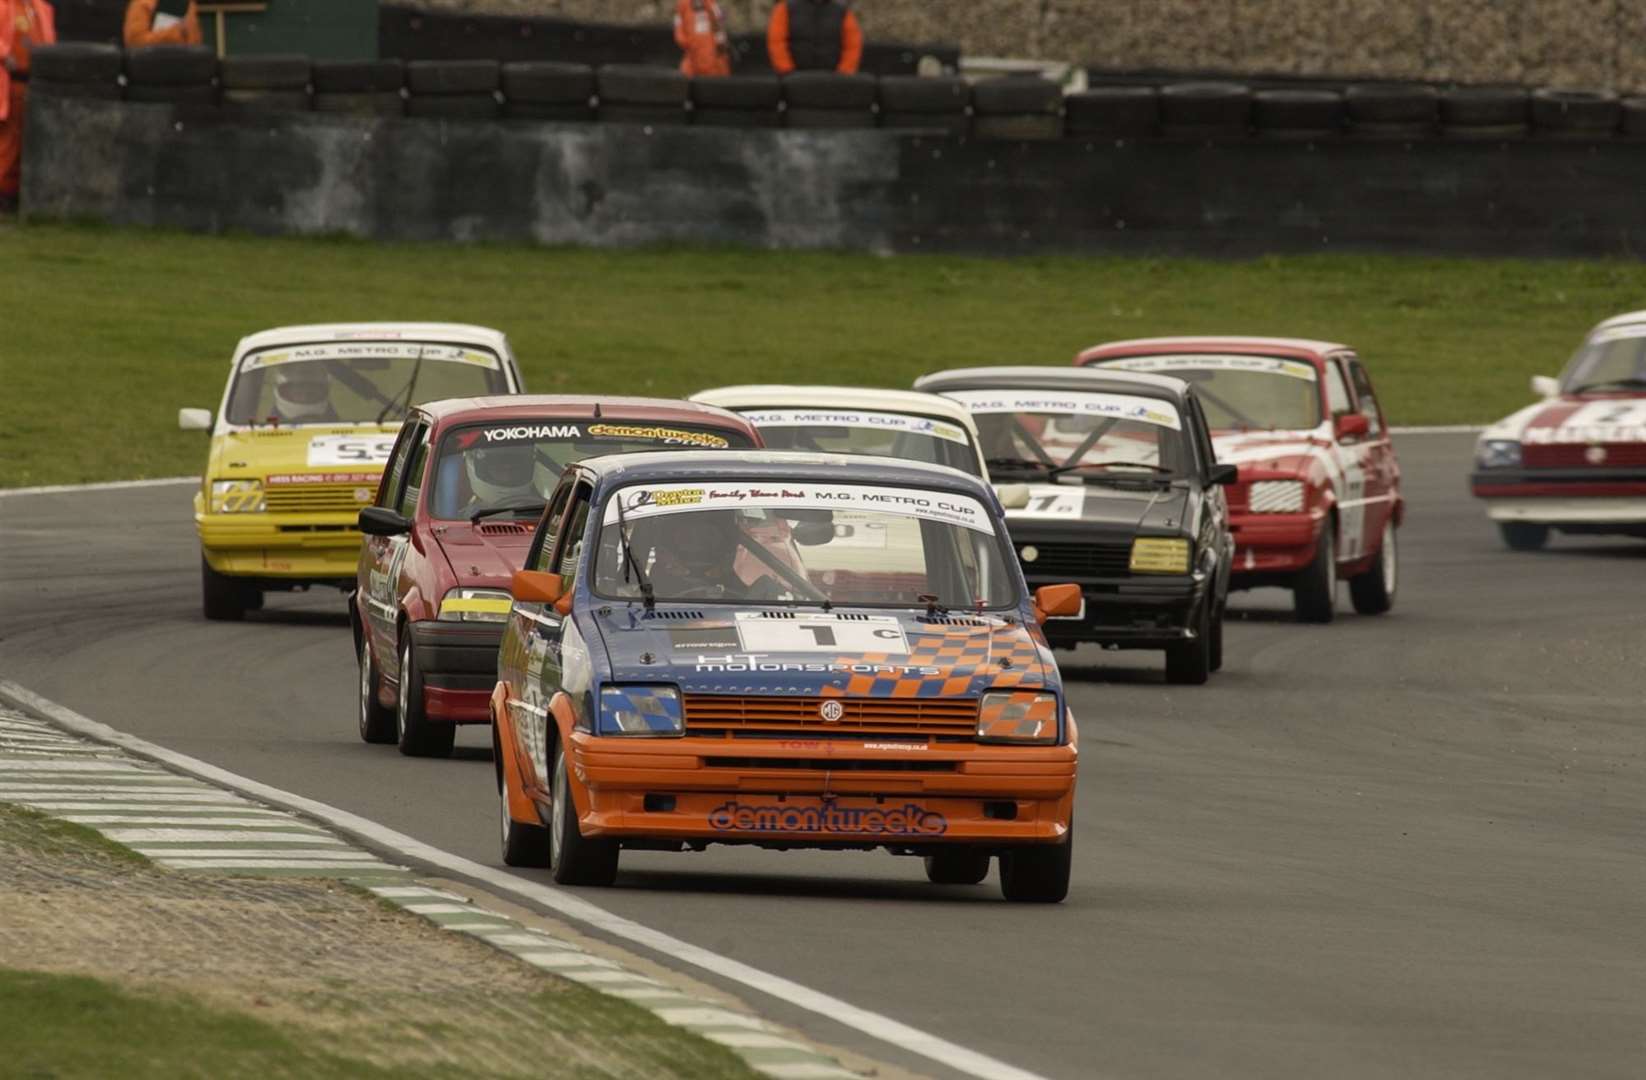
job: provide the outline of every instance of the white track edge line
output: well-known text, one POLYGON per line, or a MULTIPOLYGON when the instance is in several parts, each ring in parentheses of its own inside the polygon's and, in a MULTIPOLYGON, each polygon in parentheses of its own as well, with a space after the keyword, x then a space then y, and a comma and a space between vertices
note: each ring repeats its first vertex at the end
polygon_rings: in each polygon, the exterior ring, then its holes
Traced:
POLYGON ((201 483, 198 476, 164 478, 65 485, 50 485, 30 487, 0 489, 0 497, 79 493, 201 483))
POLYGON ((784 1003, 844 1025, 904 1051, 924 1057, 981 1080, 1040 1080, 1044 1077, 895 1020, 624 918, 568 893, 457 856, 342 809, 262 783, 117 730, 37 694, 8 679, 0 678, 0 696, 42 715, 83 736, 111 744, 244 794, 296 810, 409 859, 478 881, 546 907, 564 917, 771 996, 784 1003))

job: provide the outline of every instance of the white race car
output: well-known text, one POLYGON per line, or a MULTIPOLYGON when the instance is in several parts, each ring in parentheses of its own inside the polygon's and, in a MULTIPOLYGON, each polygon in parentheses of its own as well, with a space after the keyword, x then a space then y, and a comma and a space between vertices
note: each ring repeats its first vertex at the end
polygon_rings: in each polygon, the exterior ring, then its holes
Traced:
POLYGON ((1537 375, 1530 386, 1543 399, 1490 426, 1478 439, 1471 492, 1485 501, 1488 516, 1497 523, 1506 544, 1514 550, 1535 550, 1546 545, 1551 529, 1566 533, 1623 535, 1646 538, 1646 310, 1609 318, 1593 329, 1557 379, 1537 375))

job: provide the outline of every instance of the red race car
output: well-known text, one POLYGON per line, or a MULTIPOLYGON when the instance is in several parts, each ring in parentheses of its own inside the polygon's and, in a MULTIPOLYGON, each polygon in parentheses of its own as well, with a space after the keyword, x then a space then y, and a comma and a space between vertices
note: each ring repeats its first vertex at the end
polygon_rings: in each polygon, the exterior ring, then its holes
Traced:
POLYGON ((521 566, 546 502, 567 465, 595 456, 665 449, 742 449, 763 447, 757 429, 735 412, 683 402, 645 399, 523 395, 441 401, 423 405, 408 414, 390 456, 373 506, 359 512, 362 546, 350 611, 360 675, 358 721, 361 739, 373 743, 397 742, 402 753, 413 756, 449 756, 458 723, 489 724, 489 696, 497 680, 497 653, 511 606, 510 578, 521 566))
POLYGON ((1361 614, 1381 614, 1392 608, 1397 584, 1398 554, 1396 531, 1403 519, 1400 471, 1386 422, 1363 363, 1349 346, 1309 340, 1253 337, 1175 337, 1112 342, 1079 353, 1075 364, 1168 374, 1193 383, 1207 415, 1219 463, 1239 465, 1240 480, 1226 489, 1236 549, 1230 589, 1276 586, 1292 589, 1297 617, 1310 623, 1333 619, 1338 580, 1348 579, 1354 609, 1361 614))

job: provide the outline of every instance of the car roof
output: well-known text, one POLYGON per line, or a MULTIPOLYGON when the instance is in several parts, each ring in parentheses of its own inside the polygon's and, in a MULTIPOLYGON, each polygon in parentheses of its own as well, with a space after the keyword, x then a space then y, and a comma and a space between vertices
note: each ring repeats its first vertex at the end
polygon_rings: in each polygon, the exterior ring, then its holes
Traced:
POLYGON ((1020 388, 1137 394, 1179 402, 1189 390, 1187 382, 1175 377, 1148 373, 1100 369, 1047 366, 1000 366, 957 369, 927 374, 916 381, 917 388, 934 390, 938 392, 969 389, 1020 388))
POLYGON ((597 480, 619 480, 624 483, 747 480, 901 485, 955 490, 989 502, 993 491, 982 479, 950 467, 881 456, 757 450, 694 451, 676 450, 607 455, 584 459, 573 466, 594 473, 597 480))
POLYGON ((969 411, 951 399, 932 394, 908 390, 858 387, 763 384, 748 384, 715 388, 694 394, 690 400, 733 409, 758 408, 846 408, 941 417, 973 429, 976 425, 969 411))
POLYGON ((1590 335, 1627 326, 1646 324, 1646 310, 1638 310, 1610 317, 1599 323, 1590 331, 1590 335))
POLYGON ((1318 363, 1331 354, 1353 350, 1347 345, 1313 339, 1238 335, 1196 335, 1131 339, 1104 343, 1081 351, 1074 362, 1078 365, 1095 360, 1142 355, 1157 355, 1177 353, 1231 353, 1239 355, 1260 355, 1302 359, 1318 363))
POLYGON ((361 322, 357 323, 311 324, 273 328, 242 337, 236 349, 236 357, 255 350, 297 344, 355 340, 391 340, 397 338, 412 340, 477 345, 501 354, 507 351, 506 336, 498 330, 472 324, 420 322, 361 322))
POLYGON ((691 424, 708 424, 745 432, 758 438, 755 427, 742 416, 729 410, 680 400, 602 395, 498 395, 448 399, 419 404, 416 411, 426 414, 439 427, 449 427, 459 423, 544 418, 590 420, 603 419, 691 424))

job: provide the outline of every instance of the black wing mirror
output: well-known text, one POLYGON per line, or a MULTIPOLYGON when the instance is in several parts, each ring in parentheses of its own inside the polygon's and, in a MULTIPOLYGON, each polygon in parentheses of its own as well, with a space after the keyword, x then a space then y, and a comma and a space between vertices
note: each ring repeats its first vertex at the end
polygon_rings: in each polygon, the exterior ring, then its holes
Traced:
POLYGON ((360 531, 368 535, 387 537, 403 535, 411 531, 412 523, 410 519, 390 508, 373 506, 362 509, 359 514, 358 523, 360 531))
POLYGON ((1230 485, 1239 482, 1239 470, 1237 465, 1231 464, 1214 464, 1208 475, 1208 486, 1230 485))

